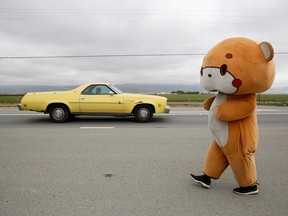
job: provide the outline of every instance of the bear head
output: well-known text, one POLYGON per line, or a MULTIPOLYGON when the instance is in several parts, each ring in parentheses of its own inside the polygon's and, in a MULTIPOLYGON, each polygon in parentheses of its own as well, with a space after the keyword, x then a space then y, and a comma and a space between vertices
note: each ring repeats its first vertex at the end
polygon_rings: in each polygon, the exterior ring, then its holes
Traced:
POLYGON ((252 40, 246 38, 238 37, 224 40, 215 46, 208 52, 203 61, 200 74, 201 75, 200 82, 204 89, 208 91, 218 91, 227 94, 241 95, 246 94, 263 92, 269 89, 274 81, 275 73, 275 68, 273 59, 274 55, 274 50, 270 43, 266 42, 263 42, 259 44, 252 40))

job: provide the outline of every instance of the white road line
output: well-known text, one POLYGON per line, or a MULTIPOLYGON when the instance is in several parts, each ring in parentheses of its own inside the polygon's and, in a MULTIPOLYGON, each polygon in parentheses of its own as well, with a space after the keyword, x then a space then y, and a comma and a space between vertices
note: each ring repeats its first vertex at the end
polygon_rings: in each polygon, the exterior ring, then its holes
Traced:
POLYGON ((115 127, 80 127, 80 129, 115 129, 115 127))
POLYGON ((0 114, 0 116, 34 116, 43 115, 45 114, 0 114))
MULTIPOLYGON (((209 114, 208 111, 188 111, 184 110, 186 111, 171 111, 168 115, 166 114, 157 114, 155 115, 163 116, 167 115, 168 116, 183 116, 200 115, 204 115, 204 116, 209 114)), ((257 114, 260 115, 288 115, 288 110, 258 110, 257 114)), ((21 114, 13 113, 0 113, 0 116, 46 116, 42 113, 25 113, 21 114)))

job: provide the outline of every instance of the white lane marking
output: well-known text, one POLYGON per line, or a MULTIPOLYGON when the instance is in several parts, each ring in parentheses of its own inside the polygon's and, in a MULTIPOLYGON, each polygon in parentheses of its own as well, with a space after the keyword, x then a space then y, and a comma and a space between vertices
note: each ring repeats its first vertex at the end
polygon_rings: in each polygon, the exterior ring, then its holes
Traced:
MULTIPOLYGON (((173 111, 173 110, 168 114, 155 114, 157 115, 166 116, 164 115, 177 116, 181 116, 202 115, 208 115, 209 112, 204 110, 181 110, 173 111)), ((287 115, 288 113, 288 109, 283 110, 275 109, 258 109, 257 112, 258 115, 287 115)), ((42 113, 0 113, 0 116, 40 116, 40 115, 44 116, 44 114, 42 113)))
POLYGON ((80 129, 115 129, 115 127, 80 127, 80 129))
POLYGON ((43 115, 45 114, 0 114, 0 116, 34 116, 43 115))

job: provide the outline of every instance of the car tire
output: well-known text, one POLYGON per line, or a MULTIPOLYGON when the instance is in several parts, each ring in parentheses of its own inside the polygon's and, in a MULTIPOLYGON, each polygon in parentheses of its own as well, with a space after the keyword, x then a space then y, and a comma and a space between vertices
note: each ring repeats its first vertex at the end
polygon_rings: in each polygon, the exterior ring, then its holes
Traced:
POLYGON ((49 116, 52 121, 56 123, 62 123, 67 121, 70 115, 69 111, 66 106, 62 105, 55 105, 50 109, 49 114, 49 116))
POLYGON ((153 117, 153 111, 150 106, 144 105, 140 106, 138 106, 135 110, 133 114, 135 118, 136 121, 139 122, 143 123, 151 121, 153 117))

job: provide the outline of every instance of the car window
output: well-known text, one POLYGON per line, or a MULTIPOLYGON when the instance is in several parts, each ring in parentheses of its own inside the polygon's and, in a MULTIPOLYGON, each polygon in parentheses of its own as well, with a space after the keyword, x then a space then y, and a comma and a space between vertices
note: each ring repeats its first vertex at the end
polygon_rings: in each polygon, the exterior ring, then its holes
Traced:
POLYGON ((109 87, 115 92, 119 94, 122 94, 125 93, 116 87, 110 84, 109 87))
POLYGON ((111 90, 108 86, 104 85, 91 85, 89 86, 85 89, 83 90, 81 94, 86 95, 106 95, 110 93, 111 92, 115 93, 115 92, 111 90))

